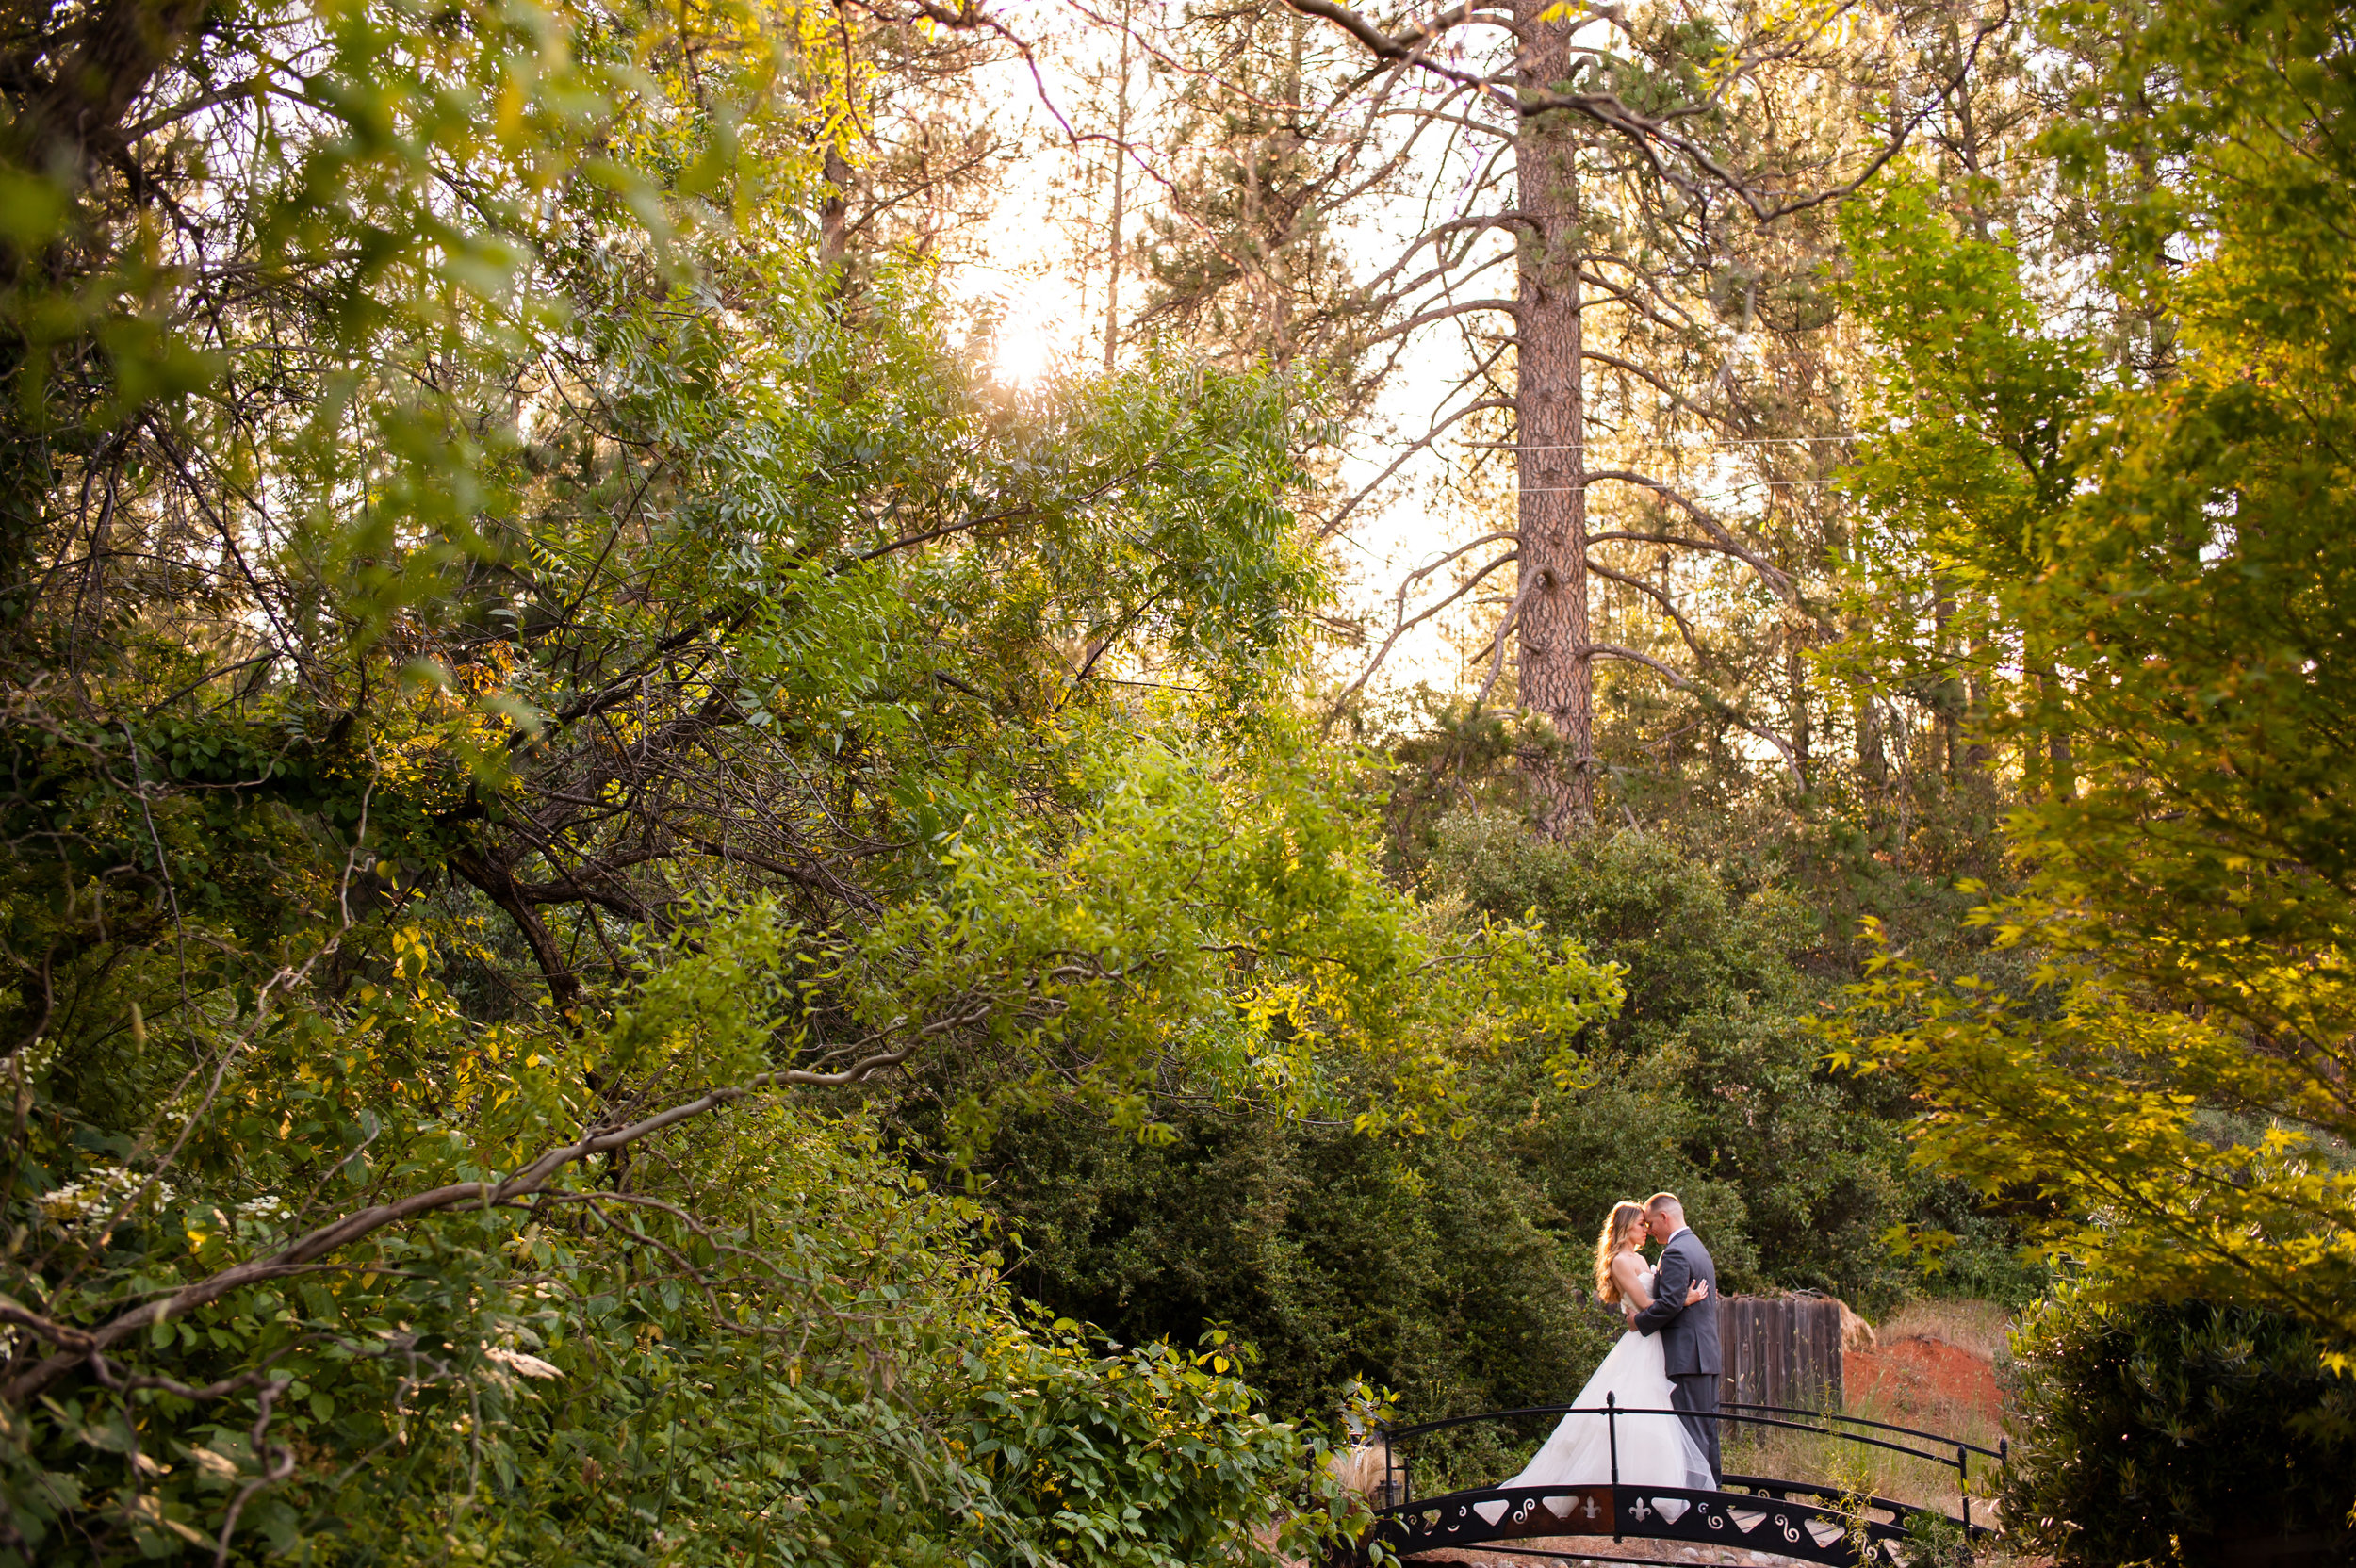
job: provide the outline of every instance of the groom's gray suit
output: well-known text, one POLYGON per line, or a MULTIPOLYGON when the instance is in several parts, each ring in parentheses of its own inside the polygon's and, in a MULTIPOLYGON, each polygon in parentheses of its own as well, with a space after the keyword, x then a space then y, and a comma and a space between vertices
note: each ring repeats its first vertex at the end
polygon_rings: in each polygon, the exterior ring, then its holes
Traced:
POLYGON ((1707 1458, 1713 1480, 1722 1474, 1717 1413, 1722 1366, 1718 1317, 1718 1285, 1711 1257, 1689 1227, 1670 1237, 1660 1258, 1653 1304, 1636 1315, 1632 1325, 1642 1333, 1661 1335, 1666 1372, 1673 1383, 1673 1405, 1686 1413, 1681 1420, 1707 1458), (1707 1282, 1709 1294, 1690 1307, 1684 1303, 1691 1283, 1697 1279, 1707 1282))

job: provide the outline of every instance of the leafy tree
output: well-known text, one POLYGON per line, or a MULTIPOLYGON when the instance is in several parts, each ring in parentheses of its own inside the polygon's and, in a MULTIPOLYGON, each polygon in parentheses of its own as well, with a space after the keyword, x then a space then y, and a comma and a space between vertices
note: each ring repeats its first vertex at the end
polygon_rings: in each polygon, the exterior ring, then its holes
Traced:
MULTIPOLYGON (((2034 1300, 2043 1281, 2015 1260, 2011 1227, 1978 1209, 1962 1183, 1915 1166, 1903 1129, 1912 1104, 1894 1083, 1829 1073, 1812 1025, 1839 981, 1821 972, 1823 927, 1775 874, 1647 835, 1532 846, 1513 807, 1444 820, 1423 877, 1445 896, 1491 912, 1518 910, 1583 939, 1618 969, 1626 1002, 1585 1030, 1576 1070, 1563 1074, 1557 1044, 1540 1039, 1467 1067, 1451 1097, 1464 1116, 1461 1135, 1371 1142, 1342 1128, 1198 1102, 1170 1105, 1171 1143, 1146 1146, 1069 1113, 1011 1116, 976 1164, 981 1200, 1017 1239, 1010 1275, 1022 1292, 1127 1339, 1188 1339, 1219 1324, 1259 1350, 1254 1384, 1283 1414, 1331 1413, 1361 1383, 1389 1389, 1415 1420, 1558 1401, 1575 1392, 1616 1334, 1616 1318, 1591 1304, 1594 1225, 1612 1200, 1670 1186, 1686 1197, 1731 1289, 1821 1288, 1874 1311, 1925 1289, 2034 1300)), ((927 1082, 896 1113, 919 1149, 958 1086, 927 1082)), ((1448 1456, 1467 1478, 1511 1472, 1494 1447, 1448 1456)))
MULTIPOLYGON (((2343 133, 2356 97, 2338 8, 2203 4, 2119 19, 2064 8, 2056 25, 2122 30, 2102 112, 2053 142, 2066 166, 2088 176, 2115 161, 2179 173, 2111 194, 2117 287, 2167 315, 2176 356, 2167 380, 2100 387, 2058 448, 2063 466, 2044 493, 1968 485, 1990 520, 2011 507, 2038 570, 2000 584, 2004 633, 2022 654, 2051 650, 2059 676, 2006 731, 2070 763, 2014 822, 2014 841, 2036 874, 2026 890, 1974 916, 1998 945, 2037 958, 2030 986, 2001 986, 1889 955, 1858 997, 1859 1056, 1904 1070, 1924 1096, 1923 1152, 1988 1189, 2045 1209, 2053 1246, 2099 1260, 2102 1291, 2265 1306, 2311 1326, 2341 1364, 2356 1333, 2356 1175, 2349 1171, 2349 879, 2347 855, 2350 537, 2345 452, 2351 435, 2344 234, 2356 188, 2343 133)), ((2064 363, 2073 351, 2021 346, 2026 321, 1943 346, 1957 379, 2001 384, 2025 365, 2064 363)))
MULTIPOLYGON (((1859 318, 1890 351, 1874 368, 1869 434, 1845 480, 1865 521, 1846 589, 1853 631, 1832 661, 1871 693, 1929 694, 1950 730, 1969 719, 1985 743, 2000 705, 2051 705, 2059 680, 2049 632, 2008 612, 2008 591, 2036 580, 2054 560, 2054 519, 2081 471, 2067 440, 2095 390, 2091 346, 2045 335, 2007 236, 1974 235, 1940 207, 1930 183, 1904 169, 1843 206, 1842 226, 1850 270, 1845 291, 1859 318), (2031 691, 2017 698, 2001 665, 2015 645, 2031 691)), ((2054 733, 2051 749, 2033 743, 2020 754, 2020 786, 2031 795, 2070 788, 2067 734, 2054 733)))
POLYGON ((1218 1350, 1113 1349, 1024 1315, 1005 1292, 981 1210, 927 1193, 830 1094, 941 1056, 991 1067, 943 1124, 968 1149, 1007 1112, 1064 1102, 1148 1137, 1165 1089, 1405 1127, 1450 1123, 1467 1065, 1575 1033, 1612 1002, 1611 976, 1540 931, 1428 908, 1383 884, 1366 819, 1290 717, 1302 619, 1324 582, 1288 512, 1290 386, 1170 365, 1021 400, 975 381, 946 342, 918 260, 845 256, 844 164, 873 152, 858 36, 796 8, 124 6, 20 17, 22 71, 7 76, 7 291, 0 301, 6 786, 0 789, 0 939, 9 1102, 0 1265, 0 1561, 188 1555, 562 1561, 1177 1561, 1267 1556, 1315 1478, 1313 1442, 1257 1414, 1218 1350))
MULTIPOLYGON (((2003 1296, 2021 1293, 2024 1282, 2001 1263, 2009 1242, 2003 1226, 1972 1213, 1945 1180, 1915 1170, 1904 1131, 1905 1098, 1828 1071, 1812 1026, 1833 988, 1802 966, 1815 964, 1822 925, 1778 875, 1744 885, 1735 866, 1712 863, 1661 837, 1630 835, 1538 848, 1518 842, 1506 819, 1466 817, 1445 834, 1440 866, 1477 907, 1531 909, 1555 929, 1581 932, 1596 956, 1623 966, 1627 1001, 1612 1019, 1595 1026, 1579 1076, 1543 1102, 1525 1094, 1522 1117, 1499 1116, 1502 1135, 1559 1215, 1582 1221, 1619 1199, 1666 1187, 1679 1192, 1708 1235, 1729 1289, 1811 1287, 1842 1295, 1873 1310, 1928 1283, 1890 1245, 1925 1229, 1961 1244, 1946 1262, 2003 1296)), ((1593 1243, 1570 1223, 1567 1243, 1593 1243)))
MULTIPOLYGON (((1171 1144, 1141 1147, 1073 1117, 1041 1117, 1008 1124, 979 1168, 989 1178, 983 1198, 1018 1241, 1009 1277, 1027 1295, 1129 1338, 1191 1342, 1210 1325, 1224 1326, 1258 1356, 1252 1381, 1274 1413, 1317 1416, 1343 1408, 1357 1384, 1391 1390, 1414 1419, 1561 1401, 1574 1392, 1612 1337, 1613 1320, 1582 1303, 1593 1283, 1544 1193, 1494 1138, 1488 1115, 1467 1135, 1383 1141, 1275 1117, 1203 1108, 1178 1114, 1171 1144)), ((1485 1083, 1474 1103, 1491 1109, 1485 1083)))
MULTIPOLYGON (((1827 336, 1835 317, 1819 286, 1832 203, 1969 97, 1964 85, 1986 40, 2005 24, 1962 6, 1880 8, 1836 31, 1813 16, 1743 5, 1635 9, 1525 0, 1507 9, 1419 16, 1292 0, 1292 9, 1327 20, 1363 50, 1375 96, 1366 122, 1403 121, 1428 213, 1371 284, 1399 312, 1383 337, 1448 344, 1430 417, 1406 433, 1383 481, 1420 454, 1464 443, 1464 492, 1488 519, 1401 577, 1377 651, 1344 696, 1354 696, 1404 635, 1514 575, 1465 648, 1481 704, 1502 691, 1527 718, 1520 746, 1537 824, 1551 836, 1593 825, 1608 760, 1596 750, 1597 721, 1613 705, 1705 726, 1803 792, 1816 762, 1805 649, 1821 633, 1809 582, 1840 541, 1841 518, 1817 497, 1848 434, 1827 336), (1485 496, 1511 453, 1512 516, 1485 496), (1755 698, 1771 689, 1782 721, 1755 698)), ((1333 513, 1334 528, 1371 490, 1333 513)))

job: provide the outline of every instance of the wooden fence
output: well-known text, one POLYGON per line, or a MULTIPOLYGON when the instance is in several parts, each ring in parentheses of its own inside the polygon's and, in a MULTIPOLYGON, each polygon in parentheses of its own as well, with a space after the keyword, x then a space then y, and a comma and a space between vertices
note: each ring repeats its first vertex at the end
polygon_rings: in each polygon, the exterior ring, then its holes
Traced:
POLYGON ((1841 1311, 1837 1300, 1806 1297, 1760 1298, 1731 1296, 1722 1298, 1719 1316, 1724 1377, 1720 1401, 1840 1412, 1843 1405, 1841 1311))

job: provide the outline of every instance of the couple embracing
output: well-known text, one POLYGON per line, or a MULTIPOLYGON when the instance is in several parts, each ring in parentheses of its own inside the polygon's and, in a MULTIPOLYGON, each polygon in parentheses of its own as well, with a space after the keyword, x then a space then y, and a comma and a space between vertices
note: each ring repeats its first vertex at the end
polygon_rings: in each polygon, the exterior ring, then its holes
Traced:
POLYGON ((1711 1257, 1686 1223, 1679 1199, 1664 1191, 1643 1203, 1616 1202, 1604 1225, 1596 1249, 1596 1288, 1603 1301, 1619 1306, 1629 1327, 1573 1401, 1579 1413, 1566 1414, 1525 1470, 1503 1484, 1510 1487, 1601 1484, 1612 1479, 1614 1426, 1618 1478, 1624 1484, 1715 1489, 1721 1468, 1717 1412, 1721 1365, 1717 1282, 1711 1257), (1681 1413, 1607 1417, 1602 1412, 1608 1394, 1619 1409, 1681 1413), (1647 1266, 1640 1249, 1648 1238, 1663 1244, 1658 1266, 1647 1266))

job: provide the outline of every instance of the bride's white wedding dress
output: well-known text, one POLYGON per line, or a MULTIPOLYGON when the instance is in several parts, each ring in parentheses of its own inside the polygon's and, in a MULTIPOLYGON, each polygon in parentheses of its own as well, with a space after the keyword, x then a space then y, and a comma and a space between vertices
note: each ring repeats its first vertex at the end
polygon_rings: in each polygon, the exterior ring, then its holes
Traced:
MULTIPOLYGON (((1675 1414, 1621 1415, 1609 1423, 1603 1412, 1609 1393, 1618 1408, 1665 1412, 1672 1408, 1673 1386, 1666 1374, 1662 1340, 1631 1331, 1626 1331, 1572 1402, 1579 1413, 1565 1415, 1527 1466, 1502 1485, 1506 1488, 1608 1484, 1613 1478, 1612 1426, 1616 1426, 1617 1476, 1622 1484, 1715 1489, 1706 1458, 1675 1414)), ((1476 1511, 1493 1525, 1508 1506, 1500 1501, 1476 1505, 1476 1511)), ((1645 1277, 1646 1295, 1654 1290, 1654 1274, 1645 1277)))

